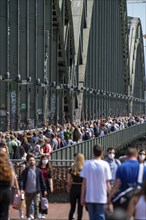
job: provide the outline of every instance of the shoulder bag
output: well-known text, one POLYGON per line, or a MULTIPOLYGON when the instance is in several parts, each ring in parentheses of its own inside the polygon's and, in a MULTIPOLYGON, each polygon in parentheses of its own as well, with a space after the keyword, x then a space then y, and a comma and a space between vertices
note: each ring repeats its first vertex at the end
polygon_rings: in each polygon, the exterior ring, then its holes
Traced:
POLYGON ((119 207, 126 209, 127 209, 128 204, 130 200, 132 197, 133 196, 139 191, 140 191, 143 178, 144 166, 145 165, 141 164, 139 166, 139 171, 138 175, 137 184, 132 186, 127 187, 124 191, 120 192, 116 197, 114 197, 112 201, 114 208, 119 207))

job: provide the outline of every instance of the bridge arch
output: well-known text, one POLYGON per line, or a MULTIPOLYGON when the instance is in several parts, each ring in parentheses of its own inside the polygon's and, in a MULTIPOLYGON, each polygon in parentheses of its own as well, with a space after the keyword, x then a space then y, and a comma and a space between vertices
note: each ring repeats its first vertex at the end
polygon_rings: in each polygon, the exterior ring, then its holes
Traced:
POLYGON ((128 23, 129 43, 129 61, 130 67, 129 65, 130 71, 130 79, 129 92, 129 96, 135 97, 134 100, 131 100, 129 105, 129 109, 131 113, 135 113, 134 114, 143 112, 143 107, 145 106, 138 105, 138 101, 140 101, 140 99, 144 99, 144 84, 145 80, 144 65, 144 55, 143 36, 141 22, 139 18, 133 17, 128 17, 128 23))

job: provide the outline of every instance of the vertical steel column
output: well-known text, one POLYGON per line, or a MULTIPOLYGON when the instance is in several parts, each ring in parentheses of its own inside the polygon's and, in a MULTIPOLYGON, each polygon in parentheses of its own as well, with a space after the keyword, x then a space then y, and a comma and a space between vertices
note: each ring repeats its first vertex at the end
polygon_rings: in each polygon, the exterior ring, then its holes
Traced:
MULTIPOLYGON (((58 42, 59 40, 58 35, 58 31, 57 27, 53 29, 53 44, 52 51, 53 49, 52 55, 53 71, 51 73, 51 81, 56 81, 56 86, 58 82, 58 42)), ((53 101, 52 97, 53 98, 54 96, 55 101, 52 107, 53 107, 52 111, 53 115, 53 120, 56 124, 57 120, 58 114, 58 99, 57 95, 58 95, 57 89, 52 89, 51 92, 51 100, 53 101)))
MULTIPOLYGON (((17 20, 18 23, 17 28, 17 40, 18 38, 17 46, 18 62, 17 72, 17 76, 19 73, 21 76, 20 71, 20 42, 21 44, 20 39, 20 3, 19 1, 21 0, 17 0, 17 9, 18 7, 17 20)), ((16 129, 19 130, 20 125, 20 121, 18 120, 20 113, 20 95, 21 89, 19 84, 18 82, 16 86, 17 92, 16 91, 17 97, 17 113, 16 118, 17 116, 17 122, 16 129)))
MULTIPOLYGON (((38 40, 37 35, 38 31, 36 30, 38 30, 37 25, 38 27, 38 10, 37 12, 38 8, 38 0, 35 0, 35 80, 37 79, 38 75, 37 61, 38 57, 38 53, 37 42, 38 40)), ((38 111, 37 113, 38 107, 38 97, 39 89, 37 85, 35 87, 35 126, 38 127, 38 111)))
MULTIPOLYGON (((43 77, 44 83, 47 79, 47 68, 48 52, 48 31, 45 29, 47 28, 46 25, 46 12, 45 14, 46 1, 44 0, 43 3, 44 4, 43 7, 43 25, 44 43, 43 47, 44 53, 43 52, 44 58, 43 57, 44 62, 44 71, 43 75, 44 73, 43 77)), ((43 96, 42 111, 42 117, 43 127, 46 123, 46 103, 47 105, 46 98, 47 98, 46 91, 46 87, 41 88, 43 89, 43 96)))
MULTIPOLYGON (((7 0, 7 35, 6 33, 7 39, 7 65, 6 69, 7 67, 7 71, 9 74, 10 67, 10 63, 9 65, 10 59, 9 60, 10 52, 10 7, 9 0, 7 0)), ((6 82, 6 107, 7 111, 6 116, 6 129, 9 130, 10 128, 10 83, 8 82, 6 82)))
MULTIPOLYGON (((48 68, 48 72, 47 70, 48 76, 47 74, 49 81, 51 80, 52 66, 52 58, 53 42, 53 12, 52 14, 53 8, 53 1, 48 0, 49 4, 49 12, 48 10, 49 16, 48 20, 49 24, 48 29, 49 29, 48 36, 48 62, 47 61, 48 68)), ((49 109, 51 112, 51 91, 49 87, 48 87, 47 91, 48 103, 48 109, 47 109, 49 113, 49 109)))
MULTIPOLYGON (((56 98, 56 108, 55 121, 56 125, 58 123, 59 109, 59 94, 57 88, 55 92, 56 98)), ((56 38, 57 46, 56 51, 57 49, 56 54, 57 52, 56 59, 56 64, 57 62, 56 69, 56 82, 58 85, 58 74, 59 76, 58 67, 58 49, 59 37, 57 32, 56 36, 57 40, 56 38)))
MULTIPOLYGON (((26 21, 27 29, 26 27, 27 35, 27 55, 26 53, 27 59, 26 57, 27 61, 27 65, 26 63, 27 67, 27 78, 30 76, 29 73, 30 75, 29 71, 30 73, 29 67, 30 69, 29 62, 30 56, 29 51, 30 47, 29 36, 30 36, 29 27, 30 18, 29 11, 29 0, 27 0, 26 5, 27 3, 27 13, 26 11, 27 17, 26 15, 27 23, 26 21)), ((29 84, 26 85, 27 90, 26 88, 27 92, 26 99, 26 119, 28 123, 30 116, 30 94, 31 90, 29 84)))
POLYGON ((93 92, 92 98, 93 100, 93 119, 97 118, 96 117, 96 96, 93 92))
POLYGON ((87 117, 88 113, 88 98, 86 90, 84 93, 84 99, 85 103, 84 107, 86 107, 84 109, 85 121, 87 120, 88 116, 87 117))

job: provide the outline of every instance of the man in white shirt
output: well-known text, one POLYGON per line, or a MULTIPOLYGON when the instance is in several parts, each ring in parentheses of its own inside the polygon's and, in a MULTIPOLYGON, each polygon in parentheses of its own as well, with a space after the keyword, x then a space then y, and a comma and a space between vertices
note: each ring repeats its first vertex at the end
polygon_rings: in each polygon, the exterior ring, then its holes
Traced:
POLYGON ((93 148, 93 150, 94 158, 90 160, 86 161, 81 172, 80 176, 83 177, 82 189, 81 196, 81 204, 84 205, 86 204, 88 211, 90 219, 91 220, 105 220, 105 206, 107 202, 107 193, 109 193, 111 188, 110 185, 110 181, 112 178, 110 169, 108 164, 106 161, 102 160, 103 156, 103 151, 101 146, 96 144, 93 148))

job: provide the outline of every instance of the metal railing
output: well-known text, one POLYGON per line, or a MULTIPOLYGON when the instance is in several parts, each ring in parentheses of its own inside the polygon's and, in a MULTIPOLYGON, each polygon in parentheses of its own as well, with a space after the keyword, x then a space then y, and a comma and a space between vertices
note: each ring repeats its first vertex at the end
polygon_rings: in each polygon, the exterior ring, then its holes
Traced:
MULTIPOLYGON (((73 163, 73 160, 50 160, 50 162, 52 166, 53 177, 54 193, 59 193, 66 192, 67 180, 67 176, 72 163, 73 163)), ((22 164, 27 161, 24 160, 12 159, 11 161, 13 165, 15 172, 17 176, 18 180, 19 181, 21 174, 21 172, 22 164)), ((38 165, 40 160, 41 159, 36 159, 36 165, 38 165)))
POLYGON ((51 159, 54 160, 64 160, 68 159, 69 160, 73 159, 73 157, 74 153, 79 152, 84 154, 86 160, 92 157, 92 149, 93 145, 97 144, 97 143, 101 145, 102 146, 104 151, 106 151, 109 146, 119 147, 121 146, 129 143, 140 137, 144 136, 146 133, 146 123, 142 123, 144 124, 134 125, 128 128, 112 133, 105 135, 105 136, 92 139, 85 141, 66 147, 56 150, 51 153, 51 159))
MULTIPOLYGON (((73 162, 73 157, 74 153, 79 152, 84 154, 85 155, 85 159, 88 159, 92 157, 92 149, 93 145, 98 143, 102 145, 105 152, 109 146, 119 147, 123 145, 127 144, 136 139, 145 135, 146 135, 146 123, 143 124, 135 125, 120 131, 109 134, 103 137, 93 139, 86 141, 67 147, 62 148, 51 153, 51 158, 50 162, 52 166, 53 173, 54 191, 56 193, 66 192, 66 185, 67 175, 70 167, 73 162)), ((24 161, 20 160, 16 159, 18 160, 11 160, 14 166, 14 168, 18 178, 19 179, 21 172, 21 165, 22 165, 24 161)), ((36 164, 38 165, 40 159, 36 157, 36 164)))

